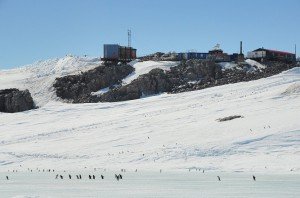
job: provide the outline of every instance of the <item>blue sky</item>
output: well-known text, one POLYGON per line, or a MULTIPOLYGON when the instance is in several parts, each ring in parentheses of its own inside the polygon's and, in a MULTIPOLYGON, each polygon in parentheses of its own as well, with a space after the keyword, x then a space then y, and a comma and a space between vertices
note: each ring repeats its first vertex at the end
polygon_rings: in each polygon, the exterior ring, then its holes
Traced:
POLYGON ((240 39, 244 44, 244 52, 261 47, 294 52, 294 44, 298 44, 300 51, 300 0, 294 0, 222 0, 212 1, 204 0, 92 0, 0 0, 0 69, 16 67, 42 60, 51 58, 62 57, 67 54, 97 56, 102 56, 102 44, 107 43, 115 43, 127 45, 127 28, 132 29, 132 45, 138 49, 138 56, 159 51, 165 52, 172 51, 182 52, 190 50, 205 52, 211 49, 216 43, 220 43, 223 50, 229 53, 238 52, 240 39))

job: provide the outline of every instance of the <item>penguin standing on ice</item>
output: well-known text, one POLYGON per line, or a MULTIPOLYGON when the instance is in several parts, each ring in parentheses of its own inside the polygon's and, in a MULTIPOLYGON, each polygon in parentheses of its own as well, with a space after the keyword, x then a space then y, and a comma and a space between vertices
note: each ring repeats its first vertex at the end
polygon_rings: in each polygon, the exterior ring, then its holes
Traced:
POLYGON ((115 178, 116 178, 118 182, 120 178, 118 177, 120 176, 115 174, 115 178))
POLYGON ((9 178, 10 177, 6 176, 6 179, 9 180, 9 178))
POLYGON ((253 180, 256 181, 256 178, 253 174, 253 180))
POLYGON ((104 177, 105 176, 101 175, 101 179, 104 179, 104 177))
POLYGON ((71 179, 71 175, 69 173, 69 179, 71 179))
POLYGON ((218 175, 217 177, 220 182, 221 180, 219 176, 218 175))

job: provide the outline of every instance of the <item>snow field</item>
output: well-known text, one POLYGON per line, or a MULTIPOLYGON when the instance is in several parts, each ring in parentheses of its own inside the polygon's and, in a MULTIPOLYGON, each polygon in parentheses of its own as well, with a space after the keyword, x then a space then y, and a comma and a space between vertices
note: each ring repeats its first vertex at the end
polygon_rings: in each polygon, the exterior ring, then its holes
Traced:
POLYGON ((56 101, 49 102, 39 109, 15 114, 0 114, 0 169, 4 171, 21 165, 29 167, 55 167, 59 169, 77 170, 86 167, 98 167, 114 169, 142 169, 147 170, 200 168, 210 171, 278 172, 299 172, 300 132, 300 107, 299 92, 286 90, 296 90, 300 80, 300 68, 295 68, 275 76, 250 82, 244 82, 195 91, 171 95, 164 94, 126 102, 87 104, 67 104, 56 101), (215 120, 231 115, 241 115, 245 117, 225 122, 219 122, 215 120))

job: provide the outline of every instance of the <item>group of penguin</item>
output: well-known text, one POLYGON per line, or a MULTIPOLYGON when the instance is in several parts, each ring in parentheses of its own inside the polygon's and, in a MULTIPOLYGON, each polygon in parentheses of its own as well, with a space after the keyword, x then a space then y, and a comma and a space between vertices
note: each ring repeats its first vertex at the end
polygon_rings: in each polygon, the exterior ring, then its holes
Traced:
MULTIPOLYGON (((120 174, 115 174, 115 177, 118 182, 120 179, 123 179, 123 176, 120 174)), ((91 180, 93 179, 94 181, 96 178, 96 176, 94 175, 88 175, 88 179, 91 180)), ((63 175, 61 175, 57 174, 55 178, 56 179, 64 179, 63 175)), ((76 174, 76 179, 82 179, 82 178, 81 174, 77 175, 76 174)), ((70 179, 72 179, 72 175, 69 174, 68 177, 70 179)), ((104 179, 104 175, 101 174, 101 179, 104 179)), ((7 178, 8 180, 8 177, 7 178)))
MULTIPOLYGON (((252 177, 253 181, 256 181, 256 177, 253 175, 252 177)), ((221 179, 219 175, 218 177, 217 175, 218 181, 221 181, 221 179)))

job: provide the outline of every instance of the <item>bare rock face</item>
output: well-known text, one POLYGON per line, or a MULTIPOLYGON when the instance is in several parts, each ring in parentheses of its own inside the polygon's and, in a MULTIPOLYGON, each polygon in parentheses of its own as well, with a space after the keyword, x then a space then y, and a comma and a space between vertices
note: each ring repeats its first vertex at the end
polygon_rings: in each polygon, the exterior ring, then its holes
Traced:
POLYGON ((56 90, 57 97, 68 100, 75 103, 90 102, 91 93, 107 87, 112 86, 121 82, 121 80, 134 71, 134 68, 129 65, 119 65, 121 66, 113 65, 107 66, 101 66, 78 75, 71 75, 59 78, 57 78, 53 86, 56 90))
POLYGON ((29 91, 27 90, 21 91, 17 89, 7 89, 3 90, 0 90, 0 112, 4 112, 11 113, 20 112, 30 110, 35 108, 35 106, 33 100, 29 91))
POLYGON ((170 91, 172 86, 164 70, 160 69, 153 69, 147 74, 145 74, 136 79, 128 85, 117 88, 110 91, 104 94, 99 97, 96 96, 92 98, 92 102, 112 102, 129 100, 138 99, 142 97, 143 95, 147 96, 148 95, 152 95, 164 92, 170 91))
MULTIPOLYGON (((148 73, 140 76, 129 84, 124 86, 120 85, 121 80, 135 70, 130 65, 118 66, 102 66, 76 76, 68 76, 57 79, 55 85, 57 96, 64 99, 68 99, 72 102, 78 103, 89 102, 114 102, 138 99, 144 96, 148 96, 165 92, 174 93, 198 90, 210 87, 239 82, 255 80, 260 78, 264 78, 281 72, 296 66, 294 65, 277 62, 269 62, 264 64, 268 66, 261 70, 255 70, 252 72, 248 72, 247 67, 251 66, 246 63, 240 63, 239 68, 223 70, 221 66, 210 60, 186 60, 188 61, 183 61, 177 66, 170 68, 170 71, 165 71, 161 69, 153 69, 148 73), (91 95, 91 93, 107 87, 111 87, 109 91, 101 95, 91 95), (114 88, 114 85, 120 84, 114 88)), ((162 53, 156 53, 154 57, 163 57, 162 53)))
POLYGON ((95 96, 91 97, 91 102, 112 102, 129 100, 138 99, 143 96, 147 96, 161 93, 166 92, 171 92, 178 87, 180 87, 184 84, 186 84, 191 81, 199 81, 203 79, 215 79, 221 77, 221 68, 213 62, 209 61, 190 60, 186 62, 181 62, 181 64, 175 67, 172 67, 170 71, 165 71, 161 69, 153 69, 148 73, 141 76, 136 79, 129 84, 121 87, 116 88, 105 93, 99 97, 95 96))

